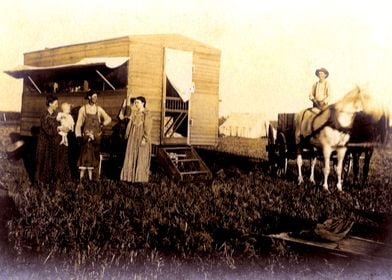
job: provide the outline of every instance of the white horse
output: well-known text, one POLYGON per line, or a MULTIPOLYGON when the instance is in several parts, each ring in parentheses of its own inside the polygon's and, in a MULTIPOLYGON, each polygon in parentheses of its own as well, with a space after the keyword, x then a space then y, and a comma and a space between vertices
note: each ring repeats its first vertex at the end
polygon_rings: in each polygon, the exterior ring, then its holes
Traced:
MULTIPOLYGON (((324 166, 323 170, 324 176, 323 188, 328 192, 328 178, 330 171, 330 161, 332 152, 336 151, 337 161, 336 171, 337 173, 337 189, 342 192, 342 172, 343 160, 347 149, 346 145, 350 138, 350 130, 352 126, 355 114, 360 111, 366 110, 366 103, 370 96, 361 92, 360 88, 356 87, 345 95, 341 100, 320 111, 319 109, 313 108, 304 110, 296 114, 295 121, 295 134, 297 149, 298 183, 303 183, 302 168, 302 152, 304 147, 308 147, 312 150, 315 148, 322 151, 324 162, 324 166)), ((311 168, 310 181, 315 184, 314 175, 314 169, 316 162, 316 152, 311 157, 311 168)))

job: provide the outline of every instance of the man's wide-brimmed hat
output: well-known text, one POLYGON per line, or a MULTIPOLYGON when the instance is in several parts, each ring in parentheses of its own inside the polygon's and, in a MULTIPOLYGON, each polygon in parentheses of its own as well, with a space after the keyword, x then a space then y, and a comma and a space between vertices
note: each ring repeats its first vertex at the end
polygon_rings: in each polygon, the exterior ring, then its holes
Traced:
POLYGON ((89 90, 86 92, 85 99, 89 99, 89 98, 93 96, 91 95, 97 94, 98 96, 98 92, 91 90, 89 90))
POLYGON ((329 75, 329 74, 328 70, 322 67, 323 68, 320 68, 315 71, 315 74, 318 78, 319 76, 319 72, 324 72, 326 75, 326 79, 329 75))

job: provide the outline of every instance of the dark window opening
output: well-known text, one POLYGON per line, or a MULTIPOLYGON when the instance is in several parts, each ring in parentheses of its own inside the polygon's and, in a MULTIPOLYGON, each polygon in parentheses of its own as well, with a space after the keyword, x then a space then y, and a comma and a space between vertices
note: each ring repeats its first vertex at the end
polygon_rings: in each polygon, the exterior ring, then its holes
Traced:
MULTIPOLYGON (((38 71, 31 73, 31 78, 42 93, 69 93, 84 92, 88 90, 95 90, 100 91, 113 89, 99 74, 103 75, 116 90, 120 89, 124 89, 127 87, 128 79, 128 63, 126 63, 121 66, 114 69, 110 69, 102 66, 76 68, 70 69, 55 69, 38 71)), ((33 83, 28 78, 24 78, 24 87, 27 92, 32 93, 37 93, 38 91, 33 83)))

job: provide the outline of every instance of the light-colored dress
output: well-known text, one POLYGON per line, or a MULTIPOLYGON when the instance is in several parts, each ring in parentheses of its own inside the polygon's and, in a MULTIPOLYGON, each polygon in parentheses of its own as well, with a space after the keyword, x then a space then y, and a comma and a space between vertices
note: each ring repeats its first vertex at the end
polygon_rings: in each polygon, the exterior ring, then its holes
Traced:
POLYGON ((150 170, 151 152, 151 129, 152 121, 150 113, 146 110, 139 112, 135 112, 131 117, 126 130, 127 144, 123 166, 120 177, 121 180, 131 182, 148 182, 150 170), (141 144, 144 138, 145 144, 141 144))

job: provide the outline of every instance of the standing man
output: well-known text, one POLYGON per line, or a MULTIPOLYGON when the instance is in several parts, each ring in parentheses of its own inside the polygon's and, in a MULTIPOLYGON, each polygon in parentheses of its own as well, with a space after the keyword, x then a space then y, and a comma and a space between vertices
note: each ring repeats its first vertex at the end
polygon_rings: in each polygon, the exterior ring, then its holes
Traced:
POLYGON ((309 98, 313 103, 313 107, 316 107, 320 109, 324 109, 328 104, 329 99, 331 92, 329 82, 326 80, 329 75, 329 74, 328 70, 324 68, 320 68, 315 71, 315 74, 319 79, 320 80, 313 84, 311 92, 309 96, 309 98))
POLYGON ((78 165, 80 172, 80 180, 82 180, 87 169, 89 179, 92 180, 92 171, 98 166, 99 162, 100 147, 102 130, 103 126, 106 126, 111 123, 111 118, 101 107, 97 105, 98 96, 96 92, 88 91, 85 97, 88 101, 88 103, 82 106, 79 110, 78 116, 75 129, 75 134, 81 145, 80 156, 79 154, 78 165))

